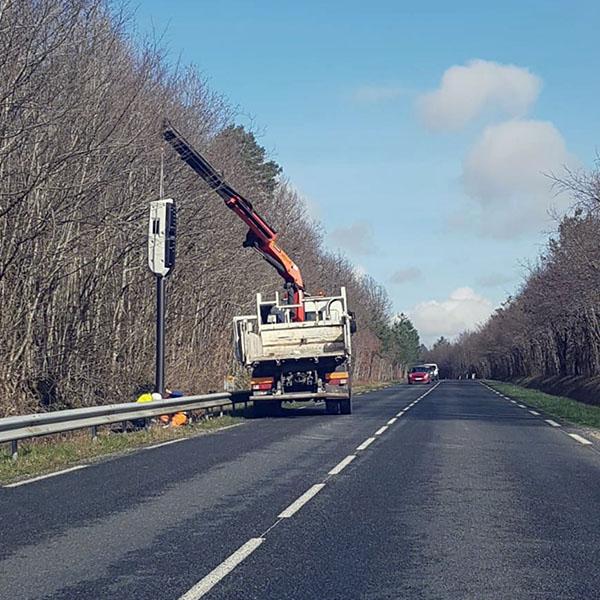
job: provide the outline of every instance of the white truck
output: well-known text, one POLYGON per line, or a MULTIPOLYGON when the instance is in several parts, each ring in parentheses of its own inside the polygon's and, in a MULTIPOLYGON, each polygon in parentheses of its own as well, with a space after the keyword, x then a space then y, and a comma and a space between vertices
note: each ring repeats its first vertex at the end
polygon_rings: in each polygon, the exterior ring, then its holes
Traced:
POLYGON ((236 317, 234 321, 234 347, 237 360, 251 373, 251 398, 258 413, 268 413, 280 408, 283 401, 301 401, 324 400, 327 414, 351 414, 351 336, 355 329, 355 322, 347 307, 346 289, 342 286, 340 295, 328 297, 320 296, 304 296, 302 300, 304 311, 304 321, 293 321, 297 305, 291 305, 281 301, 278 292, 273 300, 264 300, 261 294, 257 294, 255 314, 236 317))
POLYGON ((249 228, 243 246, 253 248, 284 278, 285 302, 276 292, 274 300, 264 300, 258 293, 255 314, 237 317, 234 322, 235 348, 238 359, 251 373, 251 398, 257 413, 268 413, 280 407, 283 401, 325 400, 327 412, 333 414, 351 414, 351 335, 355 327, 353 318, 348 309, 345 288, 341 289, 340 295, 331 297, 311 296, 306 293, 300 269, 278 244, 277 232, 257 213, 251 202, 232 188, 214 168, 169 122, 165 122, 163 135, 185 163, 197 173, 224 201, 226 206, 236 214, 249 228))

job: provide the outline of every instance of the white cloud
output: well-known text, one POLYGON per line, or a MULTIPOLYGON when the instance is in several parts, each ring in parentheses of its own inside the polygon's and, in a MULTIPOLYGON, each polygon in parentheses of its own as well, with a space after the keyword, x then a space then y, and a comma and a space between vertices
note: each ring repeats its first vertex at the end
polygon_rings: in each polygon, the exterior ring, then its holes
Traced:
POLYGON ((390 278, 390 283, 399 285, 408 282, 418 280, 423 275, 420 269, 413 267, 398 270, 393 273, 390 278))
POLYGON ((506 65, 484 60, 471 60, 465 65, 456 65, 449 68, 444 72, 439 88, 418 98, 417 107, 425 125, 432 130, 458 130, 485 112, 493 111, 514 117, 524 116, 537 98, 542 85, 542 80, 527 69, 513 65, 506 65))
MULTIPOLYGON (((500 124, 487 126, 464 159, 462 179, 466 192, 475 203, 479 213, 480 225, 489 235, 501 238, 513 238, 527 231, 539 231, 545 222, 549 222, 549 212, 553 209, 560 211, 568 207, 568 197, 554 195, 552 188, 552 180, 547 176, 553 173, 560 174, 566 165, 576 169, 578 160, 568 152, 563 137, 551 122, 531 120, 512 120, 500 124)), ((469 221, 464 213, 461 220, 469 221)))
POLYGON ((365 85, 353 90, 352 99, 358 103, 371 104, 376 104, 396 99, 406 94, 406 90, 400 86, 394 85, 365 85))
POLYGON ((376 253, 376 247, 373 238, 373 231, 371 225, 365 221, 358 221, 346 227, 341 227, 332 231, 329 236, 332 242, 338 246, 354 255, 370 255, 376 253))
POLYGON ((479 324, 484 323, 492 313, 494 308, 490 300, 477 294, 470 287, 463 287, 453 291, 447 299, 426 301, 418 304, 406 312, 418 331, 421 338, 428 346, 441 336, 452 338, 464 331, 473 329, 479 324))

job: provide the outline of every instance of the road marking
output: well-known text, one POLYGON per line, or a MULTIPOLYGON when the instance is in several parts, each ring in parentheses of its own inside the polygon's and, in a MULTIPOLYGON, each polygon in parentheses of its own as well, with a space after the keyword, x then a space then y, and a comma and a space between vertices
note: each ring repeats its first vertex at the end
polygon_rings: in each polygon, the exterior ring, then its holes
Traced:
POLYGON ((400 417, 404 414, 405 410, 403 410, 399 412, 396 415, 396 417, 400 417))
POLYGON ((397 417, 395 417, 391 419, 387 422, 388 427, 390 425, 392 425, 397 421, 397 417))
POLYGON ((527 407, 521 404, 517 404, 518 407, 521 408, 525 408, 527 407))
POLYGON ((384 426, 383 426, 375 432, 374 436, 378 436, 385 432, 388 428, 388 426, 386 425, 384 426))
POLYGON ((322 489, 326 485, 322 483, 320 484, 315 484, 304 493, 282 512, 278 516, 278 518, 290 518, 322 489))
POLYGON ((511 403, 516 404, 518 403, 514 400, 510 400, 511 403))
POLYGON ((558 423, 550 419, 545 419, 545 422, 554 427, 559 427, 562 426, 558 423))
POLYGON ((143 448, 144 450, 148 450, 153 449, 172 444, 184 441, 188 439, 190 439, 186 437, 182 437, 184 438, 180 438, 173 440, 168 441, 153 445, 143 448))
POLYGON ((532 410, 529 410, 530 414, 531 414, 535 416, 540 416, 540 413, 532 410))
POLYGON ((360 450, 365 450, 371 443, 375 441, 375 439, 376 438, 372 437, 366 440, 355 449, 360 450))
POLYGON ((584 445, 592 445, 592 442, 575 433, 569 433, 568 435, 580 443, 584 445))
POLYGON ((70 472, 86 468, 89 465, 79 465, 72 467, 54 472, 39 476, 24 480, 9 484, 4 485, 3 487, 8 488, 12 488, 24 485, 38 481, 57 476, 70 472))
POLYGON ((332 469, 327 473, 330 475, 334 475, 338 474, 349 464, 356 458, 356 455, 350 455, 345 458, 332 469))
POLYGON ((243 545, 181 597, 178 600, 197 600, 206 594, 220 581, 264 542, 265 538, 252 538, 243 545))

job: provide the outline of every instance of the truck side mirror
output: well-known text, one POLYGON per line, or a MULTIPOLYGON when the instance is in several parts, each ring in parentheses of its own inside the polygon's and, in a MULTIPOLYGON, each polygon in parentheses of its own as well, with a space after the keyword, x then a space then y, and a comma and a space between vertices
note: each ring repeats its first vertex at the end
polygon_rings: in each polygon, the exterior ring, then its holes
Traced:
POLYGON ((348 314, 351 320, 350 321, 350 332, 351 334, 355 334, 357 330, 357 325, 354 312, 348 310, 348 314))

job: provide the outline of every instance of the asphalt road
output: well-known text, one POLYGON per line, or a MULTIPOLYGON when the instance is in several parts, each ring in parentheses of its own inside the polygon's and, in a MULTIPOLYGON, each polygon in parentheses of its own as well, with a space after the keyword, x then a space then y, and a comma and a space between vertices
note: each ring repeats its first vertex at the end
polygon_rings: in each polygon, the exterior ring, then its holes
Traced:
POLYGON ((255 599, 447 599, 600 599, 600 447, 569 436, 577 430, 548 424, 544 415, 534 414, 476 382, 444 382, 437 387, 403 386, 358 396, 352 416, 328 416, 315 409, 289 411, 288 417, 251 420, 231 429, 94 464, 83 469, 16 487, 0 489, 0 598, 5 599, 255 599))

